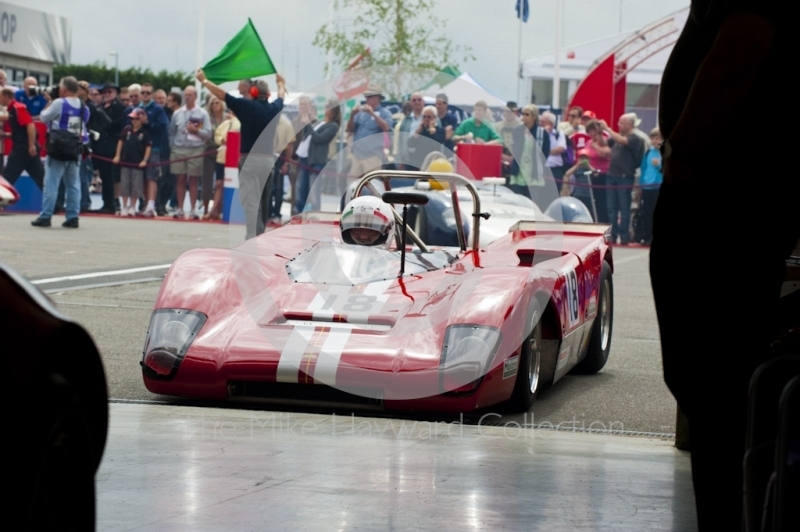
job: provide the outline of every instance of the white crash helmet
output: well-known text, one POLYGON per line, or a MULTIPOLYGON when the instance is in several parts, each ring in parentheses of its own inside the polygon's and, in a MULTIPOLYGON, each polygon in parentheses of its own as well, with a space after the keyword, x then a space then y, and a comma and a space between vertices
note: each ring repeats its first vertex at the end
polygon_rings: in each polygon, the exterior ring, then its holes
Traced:
POLYGON ((394 217, 391 207, 376 196, 361 196, 352 200, 345 206, 340 219, 340 228, 342 239, 345 243, 356 245, 377 246, 383 246, 388 248, 394 225, 394 217), (373 230, 367 235, 362 235, 360 229, 373 230), (353 233, 354 228, 357 232, 353 233))

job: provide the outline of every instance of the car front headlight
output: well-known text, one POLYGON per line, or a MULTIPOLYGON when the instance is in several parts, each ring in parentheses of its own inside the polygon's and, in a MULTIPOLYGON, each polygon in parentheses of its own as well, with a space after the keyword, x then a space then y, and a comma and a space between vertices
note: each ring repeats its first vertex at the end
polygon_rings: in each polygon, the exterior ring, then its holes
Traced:
POLYGON ((440 362, 440 386, 442 392, 468 393, 476 389, 499 347, 501 336, 499 329, 477 325, 454 325, 447 329, 440 362))
POLYGON ((195 311, 180 309, 160 309, 153 312, 150 323, 145 343, 141 365, 145 374, 149 377, 156 379, 165 380, 174 377, 188 349, 207 319, 205 314, 195 311))

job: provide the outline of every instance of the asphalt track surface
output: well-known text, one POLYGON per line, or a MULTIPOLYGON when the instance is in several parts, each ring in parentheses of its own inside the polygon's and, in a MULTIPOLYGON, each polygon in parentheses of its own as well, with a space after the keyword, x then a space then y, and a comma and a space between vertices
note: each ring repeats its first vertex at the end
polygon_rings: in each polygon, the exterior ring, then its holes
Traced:
MULTIPOLYGON (((64 216, 54 216, 52 228, 36 228, 29 225, 36 215, 0 213, 0 260, 32 281, 53 300, 61 311, 83 325, 93 337, 103 357, 110 397, 113 401, 182 402, 171 398, 151 394, 143 385, 139 363, 152 308, 167 266, 184 252, 197 247, 230 247, 243 241, 244 228, 215 222, 131 219, 92 215, 80 217, 80 229, 65 229, 60 226, 64 216)), ((672 438, 675 431, 676 404, 663 382, 658 331, 648 271, 648 249, 636 247, 615 247, 614 297, 615 309, 610 358, 604 369, 595 376, 568 376, 540 394, 530 413, 501 417, 490 411, 480 422, 484 424, 515 423, 580 431, 586 430, 672 438)), ((321 408, 300 411, 324 413, 332 410, 321 408)), ((337 415, 352 414, 338 410, 337 415)), ((238 404, 225 408, 242 408, 238 404)))

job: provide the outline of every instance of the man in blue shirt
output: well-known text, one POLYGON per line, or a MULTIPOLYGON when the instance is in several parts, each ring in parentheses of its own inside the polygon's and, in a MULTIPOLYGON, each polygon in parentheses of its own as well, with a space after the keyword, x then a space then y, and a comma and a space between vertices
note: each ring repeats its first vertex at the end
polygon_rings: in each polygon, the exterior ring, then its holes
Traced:
POLYGON ((152 147, 145 175, 146 185, 145 192, 147 203, 143 216, 148 217, 155 217, 155 202, 158 190, 158 185, 162 171, 168 171, 162 166, 156 166, 162 161, 161 148, 163 144, 163 138, 167 132, 169 120, 163 107, 157 104, 153 98, 154 87, 146 81, 140 88, 141 101, 139 105, 146 113, 142 118, 142 124, 147 130, 152 141, 152 147))
POLYGON ((353 109, 346 127, 346 131, 353 134, 351 175, 360 177, 369 172, 380 168, 384 161, 384 148, 392 145, 391 133, 394 126, 394 121, 390 112, 380 105, 385 98, 377 86, 370 86, 364 93, 366 100, 366 105, 358 105, 353 109))
POLYGON ((46 98, 42 94, 30 95, 29 91, 39 85, 35 77, 26 77, 23 83, 23 88, 16 91, 15 96, 15 100, 25 105, 29 113, 33 119, 38 119, 40 114, 47 104, 46 98))
POLYGON ((241 138, 239 168, 239 193, 246 220, 246 240, 263 233, 265 229, 264 217, 260 211, 263 190, 272 190, 273 168, 275 164, 274 141, 279 115, 283 108, 283 100, 285 96, 285 79, 276 72, 277 97, 272 103, 268 101, 270 94, 267 82, 259 79, 251 89, 252 100, 234 97, 206 78, 202 69, 197 69, 196 78, 215 96, 224 101, 241 122, 241 138), (245 163, 249 158, 251 162, 244 169, 245 163))

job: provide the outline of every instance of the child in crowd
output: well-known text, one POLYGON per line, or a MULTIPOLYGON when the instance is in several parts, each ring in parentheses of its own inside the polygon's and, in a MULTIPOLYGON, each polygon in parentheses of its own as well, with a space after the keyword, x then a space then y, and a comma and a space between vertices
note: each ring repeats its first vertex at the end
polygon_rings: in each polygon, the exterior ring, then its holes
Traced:
POLYGON ((143 196, 144 178, 144 169, 147 165, 151 153, 152 143, 149 134, 143 126, 141 117, 147 112, 141 108, 135 108, 128 116, 132 123, 124 128, 118 140, 116 154, 113 160, 114 164, 122 164, 120 171, 121 216, 135 216, 137 199, 143 196))
POLYGON ((640 168, 640 184, 642 191, 642 196, 640 204, 640 211, 642 215, 642 235, 641 244, 650 245, 652 238, 652 229, 654 209, 657 201, 661 185, 663 181, 662 162, 660 147, 663 141, 659 128, 655 128, 649 133, 652 146, 644 155, 640 168))
POLYGON ((592 214, 595 222, 598 221, 596 206, 593 195, 592 184, 592 178, 598 174, 598 171, 590 165, 590 152, 585 149, 581 149, 576 152, 577 159, 576 163, 564 173, 564 186, 561 192, 562 196, 570 195, 583 202, 592 214))

